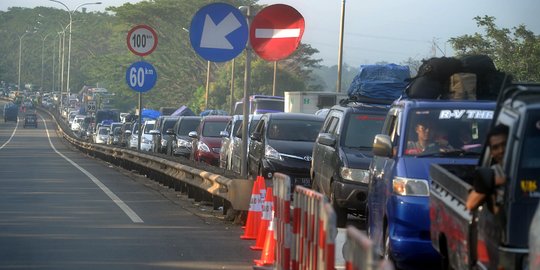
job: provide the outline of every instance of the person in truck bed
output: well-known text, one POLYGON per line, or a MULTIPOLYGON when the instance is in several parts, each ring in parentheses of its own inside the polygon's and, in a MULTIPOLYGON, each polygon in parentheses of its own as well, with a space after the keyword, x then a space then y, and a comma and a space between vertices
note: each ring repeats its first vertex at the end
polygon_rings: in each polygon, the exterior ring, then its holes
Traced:
MULTIPOLYGON (((494 163, 491 167, 493 169, 494 173, 496 192, 493 202, 496 204, 492 206, 495 214, 498 210, 497 203, 502 200, 504 191, 503 186, 506 180, 502 166, 502 162, 504 157, 509 130, 507 126, 500 124, 496 126, 489 132, 487 137, 491 156, 494 163)), ((470 193, 467 199, 466 206, 469 210, 477 208, 484 200, 489 190, 483 185, 482 181, 477 181, 475 180, 473 184, 473 189, 470 193)))

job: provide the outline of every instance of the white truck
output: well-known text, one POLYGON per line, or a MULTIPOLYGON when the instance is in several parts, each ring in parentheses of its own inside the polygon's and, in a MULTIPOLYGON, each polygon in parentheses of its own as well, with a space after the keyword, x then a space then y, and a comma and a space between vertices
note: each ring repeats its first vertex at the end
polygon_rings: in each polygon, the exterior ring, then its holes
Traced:
POLYGON ((325 108, 329 108, 339 103, 340 100, 348 98, 348 94, 344 92, 342 93, 331 92, 315 91, 293 91, 291 92, 284 92, 285 98, 285 112, 306 113, 312 114, 321 109, 325 108))

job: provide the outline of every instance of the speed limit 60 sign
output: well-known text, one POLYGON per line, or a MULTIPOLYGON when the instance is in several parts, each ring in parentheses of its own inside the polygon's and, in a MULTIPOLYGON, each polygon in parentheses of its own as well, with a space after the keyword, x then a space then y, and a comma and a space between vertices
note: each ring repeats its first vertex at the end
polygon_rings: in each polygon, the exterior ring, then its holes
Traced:
POLYGON ((158 38, 156 32, 150 27, 146 25, 137 25, 131 29, 128 33, 127 38, 127 45, 130 51, 137 55, 141 56, 145 56, 150 54, 154 51, 157 46, 158 42, 158 38))
POLYGON ((134 90, 138 92, 146 92, 150 90, 155 84, 157 80, 157 73, 154 67, 150 63, 143 61, 139 61, 134 63, 127 69, 126 74, 126 81, 129 87, 134 90))

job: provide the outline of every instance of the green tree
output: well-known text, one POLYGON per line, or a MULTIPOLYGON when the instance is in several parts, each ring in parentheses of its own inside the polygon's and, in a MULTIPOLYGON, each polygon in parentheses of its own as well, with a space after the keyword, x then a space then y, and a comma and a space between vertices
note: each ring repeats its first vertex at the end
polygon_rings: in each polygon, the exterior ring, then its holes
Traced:
POLYGON ((476 33, 472 35, 465 35, 453 38, 449 40, 458 56, 473 54, 485 54, 490 56, 494 61, 498 69, 512 74, 517 81, 540 81, 540 37, 529 30, 524 25, 520 25, 511 29, 505 28, 499 28, 495 23, 495 18, 491 16, 477 17, 473 18, 479 27, 484 28, 484 33, 476 33))

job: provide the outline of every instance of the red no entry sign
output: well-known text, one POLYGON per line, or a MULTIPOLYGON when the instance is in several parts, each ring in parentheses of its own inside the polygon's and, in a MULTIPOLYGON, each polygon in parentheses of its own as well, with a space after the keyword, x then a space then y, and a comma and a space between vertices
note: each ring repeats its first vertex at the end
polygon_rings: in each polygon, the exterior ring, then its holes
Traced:
POLYGON ((250 42, 255 52, 262 58, 268 61, 275 61, 283 59, 287 57, 296 50, 301 40, 305 26, 305 22, 303 16, 297 10, 290 6, 282 4, 277 4, 266 7, 255 16, 250 28, 250 42))

